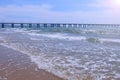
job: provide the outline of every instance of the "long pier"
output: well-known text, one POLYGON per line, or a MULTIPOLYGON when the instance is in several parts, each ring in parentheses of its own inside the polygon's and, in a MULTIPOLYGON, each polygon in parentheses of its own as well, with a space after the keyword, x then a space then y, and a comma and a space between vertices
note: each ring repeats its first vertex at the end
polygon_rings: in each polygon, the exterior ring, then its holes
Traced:
POLYGON ((0 28, 4 28, 8 27, 13 28, 19 28, 17 27, 22 28, 30 28, 37 27, 35 28, 46 27, 83 27, 84 28, 89 27, 93 26, 92 27, 96 26, 101 27, 101 26, 108 27, 120 27, 120 24, 85 24, 71 23, 0 23, 0 28))

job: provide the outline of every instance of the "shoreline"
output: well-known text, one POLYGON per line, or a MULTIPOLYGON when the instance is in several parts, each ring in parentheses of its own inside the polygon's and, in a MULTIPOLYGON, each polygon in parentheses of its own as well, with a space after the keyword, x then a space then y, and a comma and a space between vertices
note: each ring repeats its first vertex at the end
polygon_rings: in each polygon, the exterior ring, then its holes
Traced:
POLYGON ((63 79, 51 73, 44 70, 38 68, 37 64, 36 64, 32 62, 31 61, 29 57, 29 56, 26 55, 21 53, 21 52, 16 51, 6 47, 0 45, 0 80, 66 80, 64 79, 63 79))

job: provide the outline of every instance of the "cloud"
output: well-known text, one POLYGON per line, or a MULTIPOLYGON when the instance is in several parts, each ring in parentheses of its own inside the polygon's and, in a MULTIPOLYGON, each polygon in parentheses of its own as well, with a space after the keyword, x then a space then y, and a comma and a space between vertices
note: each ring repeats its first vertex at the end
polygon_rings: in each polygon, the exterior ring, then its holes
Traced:
POLYGON ((106 0, 106 1, 104 0, 98 1, 98 0, 93 3, 89 4, 84 4, 81 6, 86 6, 91 8, 95 8, 97 10, 87 10, 89 11, 85 10, 71 11, 66 12, 62 11, 55 11, 51 8, 53 8, 53 6, 48 4, 36 5, 22 5, 20 6, 16 5, 0 6, 0 17, 1 21, 12 22, 10 21, 19 22, 29 22, 27 21, 32 22, 57 22, 70 23, 68 22, 77 23, 120 23, 120 15, 119 17, 120 12, 119 10, 115 10, 114 11, 113 6, 111 8, 111 4, 112 6, 114 4, 107 1, 111 1, 113 0, 106 0))
POLYGON ((42 5, 25 5, 21 6, 13 5, 9 5, 4 7, 0 7, 0 11, 1 17, 2 18, 5 20, 12 19, 10 20, 15 20, 15 19, 17 20, 21 18, 25 19, 23 20, 26 21, 24 20, 28 21, 29 17, 30 18, 32 22, 32 19, 36 20, 34 19, 38 20, 38 19, 42 21, 43 19, 43 22, 46 18, 46 20, 50 20, 51 22, 51 20, 55 21, 56 20, 60 21, 64 20, 63 21, 67 19, 68 20, 70 20, 76 18, 76 19, 80 17, 81 17, 82 13, 81 15, 81 12, 64 12, 52 11, 51 8, 53 8, 49 5, 44 4, 42 5))

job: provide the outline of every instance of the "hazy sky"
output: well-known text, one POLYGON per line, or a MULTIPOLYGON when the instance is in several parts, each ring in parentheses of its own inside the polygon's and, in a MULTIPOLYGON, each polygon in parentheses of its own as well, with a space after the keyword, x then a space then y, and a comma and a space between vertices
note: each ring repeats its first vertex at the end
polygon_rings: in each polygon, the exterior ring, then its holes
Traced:
POLYGON ((120 23, 120 0, 1 0, 0 3, 0 22, 56 22, 71 23, 69 22, 76 23, 120 23))

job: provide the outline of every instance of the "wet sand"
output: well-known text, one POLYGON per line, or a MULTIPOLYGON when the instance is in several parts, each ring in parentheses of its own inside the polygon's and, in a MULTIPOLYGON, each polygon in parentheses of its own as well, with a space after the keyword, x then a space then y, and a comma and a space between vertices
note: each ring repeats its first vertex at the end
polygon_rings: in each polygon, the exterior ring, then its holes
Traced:
POLYGON ((65 80, 63 79, 58 77, 44 70, 40 69, 38 69, 37 65, 30 60, 29 56, 28 56, 17 51, 12 50, 12 49, 1 46, 0 47, 0 80, 65 80))

